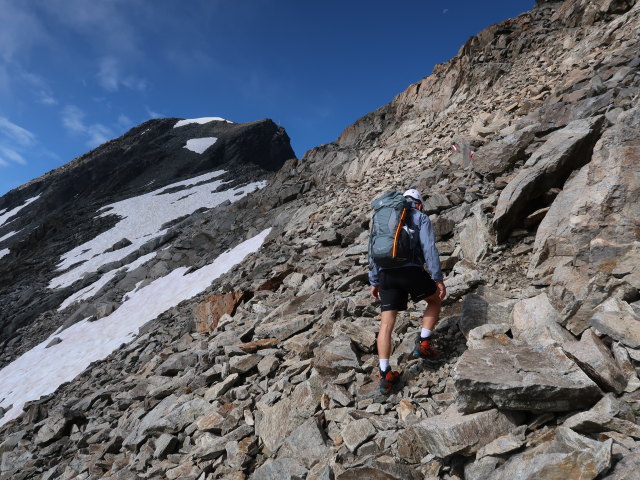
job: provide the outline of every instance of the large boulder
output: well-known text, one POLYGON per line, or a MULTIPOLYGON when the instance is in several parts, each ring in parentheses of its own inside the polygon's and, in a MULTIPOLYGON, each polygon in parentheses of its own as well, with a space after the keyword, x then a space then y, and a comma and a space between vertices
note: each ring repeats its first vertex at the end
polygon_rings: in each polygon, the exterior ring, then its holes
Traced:
POLYGON ((562 347, 566 354, 571 358, 603 389, 609 391, 613 391, 619 394, 623 392, 626 386, 626 379, 622 370, 607 347, 603 343, 590 329, 584 332, 581 338, 580 342, 568 342, 562 347))
POLYGON ((453 377, 458 396, 458 404, 461 411, 472 412, 496 407, 511 410, 524 410, 536 412, 557 411, 568 411, 592 406, 602 395, 600 389, 585 373, 558 348, 550 347, 534 347, 527 345, 501 345, 490 349, 486 348, 474 349, 465 351, 456 364, 453 377))
POLYGON ((559 325, 560 317, 559 312, 550 304, 546 292, 537 296, 522 300, 515 304, 513 311, 513 324, 511 329, 515 339, 532 345, 555 346, 560 346, 565 343, 576 341, 572 335, 559 325))
POLYGON ((528 208, 550 188, 562 186, 572 171, 583 166, 588 161, 592 149, 599 136, 604 117, 599 116, 592 118, 573 121, 563 128, 551 134, 545 143, 535 151, 515 177, 501 193, 496 208, 494 219, 494 226, 497 232, 498 241, 503 241, 514 227, 523 221, 528 208))
POLYGON ((610 468, 612 440, 601 442, 582 436, 565 427, 558 427, 553 439, 512 457, 491 475, 491 480, 527 480, 550 479, 571 479, 592 480, 610 468))
POLYGON ((471 455, 500 436, 504 435, 517 426, 514 418, 496 409, 476 413, 466 414, 459 412, 453 404, 442 414, 428 418, 409 427, 400 443, 404 445, 399 452, 407 459, 418 460, 429 453, 441 458, 447 457, 453 454, 471 455))
POLYGON ((637 289, 638 275, 637 227, 640 222, 640 108, 636 107, 620 114, 616 124, 606 130, 595 146, 591 161, 567 182, 538 228, 528 272, 529 278, 551 277, 549 293, 551 303, 560 311, 566 310, 564 322, 575 335, 588 328, 593 309, 617 289, 637 289))
POLYGON ((275 452, 289 435, 297 428, 304 423, 314 414, 320 403, 323 391, 321 379, 316 375, 305 382, 298 384, 292 393, 278 402, 271 406, 258 401, 257 405, 258 414, 256 424, 256 431, 268 452, 275 452))

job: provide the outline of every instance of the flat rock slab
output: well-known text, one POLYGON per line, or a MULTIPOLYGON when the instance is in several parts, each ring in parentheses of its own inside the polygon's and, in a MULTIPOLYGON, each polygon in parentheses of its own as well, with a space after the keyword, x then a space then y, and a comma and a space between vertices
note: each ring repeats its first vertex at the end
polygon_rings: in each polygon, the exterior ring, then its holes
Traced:
POLYGON ((560 346, 567 342, 573 342, 575 339, 570 333, 559 325, 560 315, 550 303, 546 293, 534 297, 522 300, 515 304, 513 311, 513 324, 511 329, 515 339, 522 341, 531 345, 560 346))
POLYGON ((633 348, 640 348, 640 318, 629 304, 621 300, 615 298, 611 298, 603 303, 590 320, 590 324, 595 328, 627 346, 633 348))
POLYGON ((351 339, 346 335, 341 335, 325 345, 314 349, 314 365, 317 370, 323 373, 329 374, 333 374, 345 372, 355 369, 360 369, 360 363, 352 345, 351 339))
POLYGON ((590 157, 586 155, 595 143, 604 120, 603 116, 586 119, 575 120, 562 129, 551 134, 546 142, 536 150, 516 176, 501 193, 496 208, 494 223, 498 236, 498 241, 503 241, 514 227, 524 220, 527 205, 552 187, 561 187, 572 171, 583 166, 590 157))
POLYGON ((419 455, 425 455, 429 453, 441 458, 447 457, 453 454, 471 455, 497 438, 506 434, 517 426, 512 417, 495 409, 471 414, 463 414, 452 406, 447 409, 443 414, 432 417, 415 424, 408 429, 414 436, 416 443, 413 448, 420 450, 419 455))
POLYGON ((584 437, 565 427, 558 427, 555 437, 551 440, 512 457, 491 475, 491 480, 529 480, 552 479, 569 479, 592 480, 611 467, 611 448, 612 440, 601 442, 584 437))
POLYGON ((598 337, 589 329, 583 333, 580 342, 568 342, 563 346, 563 350, 569 356, 602 388, 608 391, 613 391, 619 394, 623 392, 626 386, 626 380, 625 375, 608 349, 598 337))
POLYGON ((462 412, 472 412, 496 407, 509 410, 522 410, 535 412, 558 411, 566 411, 591 407, 602 395, 601 390, 585 373, 558 348, 552 347, 534 347, 527 345, 501 345, 494 348, 482 348, 465 351, 456 365, 453 378, 458 394, 458 406, 462 412))

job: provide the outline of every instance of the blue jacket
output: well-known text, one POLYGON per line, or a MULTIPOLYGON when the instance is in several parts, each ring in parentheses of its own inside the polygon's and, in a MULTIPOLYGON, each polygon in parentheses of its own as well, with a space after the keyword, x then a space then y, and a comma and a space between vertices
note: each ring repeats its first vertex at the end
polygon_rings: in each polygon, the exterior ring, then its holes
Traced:
MULTIPOLYGON (((429 216, 416 209, 411 209, 409 212, 408 221, 406 227, 418 231, 419 246, 417 246, 419 255, 415 262, 409 262, 402 266, 393 268, 403 268, 409 266, 423 267, 426 263, 427 270, 434 281, 442 281, 444 277, 441 270, 439 258, 439 253, 435 245, 435 240, 433 228, 429 216)), ((381 269, 369 257, 369 281, 371 285, 375 286, 379 285, 379 273, 381 269)))

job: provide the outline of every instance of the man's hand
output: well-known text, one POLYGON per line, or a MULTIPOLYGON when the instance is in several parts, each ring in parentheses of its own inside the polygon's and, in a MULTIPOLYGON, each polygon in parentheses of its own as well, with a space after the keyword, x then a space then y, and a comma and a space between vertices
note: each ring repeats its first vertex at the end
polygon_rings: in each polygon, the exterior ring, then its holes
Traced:
POLYGON ((446 296, 446 287, 443 281, 438 281, 437 283, 436 281, 437 292, 440 299, 443 300, 446 296))
POLYGON ((370 288, 370 293, 373 298, 379 301, 380 299, 380 291, 379 286, 375 285, 377 286, 372 285, 370 288))

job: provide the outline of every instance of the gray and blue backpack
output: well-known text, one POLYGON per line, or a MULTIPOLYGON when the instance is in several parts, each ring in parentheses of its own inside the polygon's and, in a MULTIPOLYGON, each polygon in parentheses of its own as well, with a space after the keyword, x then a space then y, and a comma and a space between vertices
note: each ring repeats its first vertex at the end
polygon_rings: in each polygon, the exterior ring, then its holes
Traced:
POLYGON ((413 260, 414 241, 412 237, 413 231, 408 224, 409 211, 412 207, 412 203, 404 197, 400 191, 394 191, 385 194, 371 202, 374 211, 371 222, 371 227, 369 241, 369 257, 381 268, 388 268, 399 267, 413 260))

